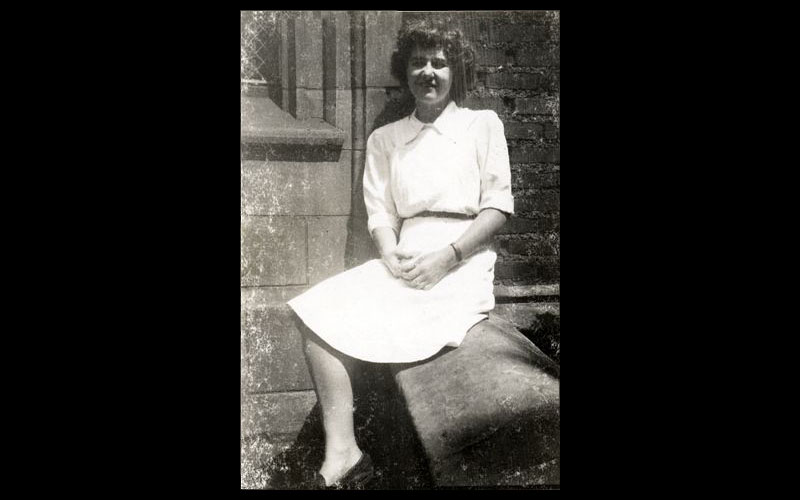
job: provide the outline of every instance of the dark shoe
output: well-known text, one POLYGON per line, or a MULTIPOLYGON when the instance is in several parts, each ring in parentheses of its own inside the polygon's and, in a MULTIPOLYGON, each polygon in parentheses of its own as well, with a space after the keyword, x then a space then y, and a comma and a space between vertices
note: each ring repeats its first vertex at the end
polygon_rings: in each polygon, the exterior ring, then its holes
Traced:
POLYGON ((364 452, 358 462, 337 482, 329 486, 325 485, 325 479, 319 472, 315 473, 313 484, 313 489, 333 490, 340 489, 361 489, 374 477, 374 467, 370 456, 364 452))

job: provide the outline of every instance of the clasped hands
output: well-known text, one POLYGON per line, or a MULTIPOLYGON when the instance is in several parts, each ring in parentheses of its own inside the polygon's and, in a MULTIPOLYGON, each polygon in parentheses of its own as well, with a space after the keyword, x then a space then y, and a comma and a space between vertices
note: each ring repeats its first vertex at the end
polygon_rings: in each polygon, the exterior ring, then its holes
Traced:
POLYGON ((458 262, 452 247, 448 246, 441 249, 427 253, 415 252, 396 248, 381 257, 384 263, 395 278, 402 279, 407 285, 417 289, 428 290, 437 284, 458 262))

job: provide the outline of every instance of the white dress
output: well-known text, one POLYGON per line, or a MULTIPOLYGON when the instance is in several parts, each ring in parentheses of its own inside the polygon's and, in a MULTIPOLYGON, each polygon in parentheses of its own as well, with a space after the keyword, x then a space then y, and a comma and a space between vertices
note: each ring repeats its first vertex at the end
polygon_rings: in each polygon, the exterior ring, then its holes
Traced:
MULTIPOLYGON (((457 240, 470 225, 479 211, 489 207, 513 214, 509 157, 502 123, 494 111, 477 111, 459 107, 452 101, 433 124, 423 124, 413 114, 376 130, 368 138, 363 182, 369 232, 378 227, 391 227, 399 236, 399 247, 423 253, 440 249, 457 240), (461 218, 433 216, 428 212, 460 214, 461 218)), ((458 346, 472 326, 486 317, 494 307, 493 289, 495 253, 487 246, 466 258, 430 290, 419 290, 392 276, 380 259, 375 259, 325 280, 288 302, 308 327, 336 350, 365 361, 391 363, 411 362, 426 359, 446 346, 458 346)))

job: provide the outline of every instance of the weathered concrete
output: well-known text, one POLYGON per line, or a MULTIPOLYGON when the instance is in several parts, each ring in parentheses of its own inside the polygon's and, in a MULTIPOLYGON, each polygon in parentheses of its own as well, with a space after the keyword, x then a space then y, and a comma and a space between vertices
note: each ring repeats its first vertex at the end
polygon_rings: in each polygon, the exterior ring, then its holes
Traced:
POLYGON ((343 132, 344 137, 342 145, 344 149, 352 149, 352 91, 338 89, 334 91, 336 103, 335 116, 333 125, 334 125, 343 132))
POLYGON ((242 197, 245 214, 252 215, 348 215, 350 211, 350 185, 351 178, 350 151, 342 151, 338 162, 260 162, 244 161, 242 167, 242 197))
POLYGON ((269 306, 262 308, 242 311, 242 340, 245 346, 245 373, 243 383, 247 394, 281 391, 311 390, 313 387, 303 353, 301 336, 295 325, 294 314, 288 306, 269 306))
POLYGON ((322 89, 322 66, 323 62, 322 43, 322 13, 318 11, 305 11, 297 13, 297 18, 295 23, 296 65, 296 75, 297 87, 313 89, 322 89))
MULTIPOLYGON (((356 366, 357 374, 354 378, 354 421, 357 441, 360 447, 371 455, 377 474, 368 489, 428 489, 433 486, 422 449, 386 365, 361 363, 356 366)), ((287 410, 299 419, 292 423, 286 422, 278 428, 290 428, 291 434, 260 434, 242 440, 242 456, 243 488, 303 489, 321 465, 324 447, 324 436, 319 405, 315 405, 303 420, 304 405, 289 401, 274 401, 288 406, 287 410), (299 427, 295 439, 287 439, 299 427)), ((261 412, 259 416, 269 418, 269 412, 261 412)))
POLYGON ((298 87, 296 91, 297 93, 297 118, 303 120, 315 118, 322 120, 324 117, 324 97, 322 89, 307 89, 298 87))
POLYGON ((308 286, 282 286, 280 287, 253 287, 241 288, 240 303, 242 310, 264 308, 268 306, 283 305, 287 302, 308 289, 308 286))
POLYGON ((345 11, 336 11, 331 13, 335 25, 336 45, 336 59, 335 63, 336 69, 336 89, 351 89, 351 55, 350 44, 351 40, 350 13, 345 11))
POLYGON ((307 280, 306 271, 306 224, 302 218, 286 217, 241 216, 241 248, 240 265, 242 286, 286 285, 306 284, 307 280))
POLYGON ((241 433, 243 438, 250 438, 260 434, 274 440, 295 440, 304 421, 310 413, 317 401, 316 394, 312 389, 307 391, 287 392, 278 392, 263 394, 256 394, 245 396, 241 408, 241 433))
POLYGON ((281 109, 269 98, 242 95, 241 100, 241 139, 243 144, 251 145, 256 144, 297 144, 321 146, 341 146, 345 134, 318 118, 305 120, 297 120, 287 112, 281 109))
POLYGON ((437 486, 484 486, 496 484, 500 476, 511 484, 523 486, 539 484, 542 478, 531 467, 558 458, 560 454, 559 367, 510 324, 496 315, 472 328, 459 348, 447 349, 432 359, 408 365, 394 365, 395 378, 429 462, 432 475, 437 486))
POLYGON ((538 317, 544 314, 560 315, 560 302, 520 302, 518 303, 504 303, 496 304, 494 309, 493 314, 507 320, 520 330, 526 330, 536 328, 538 321, 538 317))
POLYGON ((390 65, 391 56, 395 48, 396 37, 402 23, 402 13, 397 11, 369 11, 365 13, 366 31, 366 87, 382 87, 399 86, 400 82, 392 77, 390 65))
POLYGON ((313 285, 343 271, 345 267, 345 253, 347 238, 347 232, 348 217, 344 216, 307 217, 308 229, 308 273, 309 283, 313 285))
POLYGON ((363 192, 363 179, 365 164, 365 150, 352 150, 352 195, 351 214, 355 217, 366 217, 366 210, 363 192))

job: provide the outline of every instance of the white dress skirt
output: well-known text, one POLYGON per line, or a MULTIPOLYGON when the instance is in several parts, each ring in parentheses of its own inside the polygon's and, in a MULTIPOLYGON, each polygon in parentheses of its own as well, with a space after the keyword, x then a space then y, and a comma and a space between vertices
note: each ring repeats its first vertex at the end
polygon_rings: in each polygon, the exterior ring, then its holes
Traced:
MULTIPOLYGON (((494 307, 493 282, 496 253, 489 248, 484 248, 471 255, 455 267, 438 283, 429 290, 420 290, 405 284, 402 279, 393 277, 380 259, 375 259, 325 280, 287 303, 310 329, 336 350, 355 358, 370 362, 403 363, 428 359, 446 346, 458 347, 471 327, 485 318, 494 307)), ((405 219, 400 233, 399 248, 424 253, 440 249, 457 240, 474 220, 446 217, 422 216, 405 219)))

